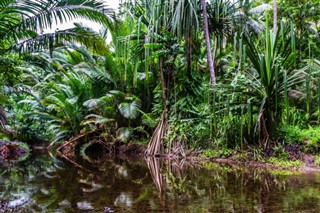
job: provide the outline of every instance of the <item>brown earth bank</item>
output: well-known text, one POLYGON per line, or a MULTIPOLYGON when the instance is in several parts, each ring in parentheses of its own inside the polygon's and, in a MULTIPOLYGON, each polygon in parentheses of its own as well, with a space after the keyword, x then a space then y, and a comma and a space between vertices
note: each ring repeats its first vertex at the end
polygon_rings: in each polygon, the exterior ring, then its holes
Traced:
MULTIPOLYGON (((192 149, 190 150, 185 150, 184 154, 178 153, 160 154, 153 157, 167 159, 184 159, 194 164, 202 164, 208 162, 213 162, 226 165, 237 165, 245 167, 253 168, 258 169, 281 170, 295 171, 304 172, 320 172, 320 167, 315 164, 315 158, 313 155, 304 153, 299 153, 299 158, 294 158, 302 163, 298 166, 290 166, 290 164, 282 166, 276 162, 269 162, 267 156, 265 162, 263 162, 247 159, 238 160, 238 154, 232 155, 227 158, 210 158, 206 157, 203 150, 196 150, 192 149)), ((141 158, 141 156, 147 157, 145 154, 147 147, 146 145, 132 144, 118 144, 120 145, 115 147, 115 155, 127 156, 131 158, 134 156, 141 158)), ((289 162, 293 160, 292 158, 288 158, 287 161, 289 162)), ((282 163, 285 160, 281 159, 282 163)))
MULTIPOLYGON (((287 160, 289 162, 292 160, 298 160, 302 163, 298 166, 290 166, 290 164, 283 166, 277 164, 277 162, 269 162, 267 156, 265 162, 261 162, 253 160, 247 159, 237 160, 239 154, 232 155, 227 158, 210 158, 206 157, 203 150, 196 150, 193 149, 189 150, 184 150, 184 154, 178 153, 160 154, 153 157, 167 159, 184 159, 187 161, 192 162, 192 164, 202 164, 208 162, 213 162, 226 165, 238 165, 240 166, 258 169, 281 170, 295 171, 304 172, 320 172, 320 167, 315 164, 315 158, 313 155, 300 152, 300 153, 295 155, 299 157, 293 159, 289 157, 287 160)), ((116 152, 116 155, 127 156, 131 157, 134 156, 143 156, 147 158, 145 154, 147 147, 146 145, 134 144, 121 144, 115 148, 116 152)), ((281 159, 282 163, 285 160, 281 159)))

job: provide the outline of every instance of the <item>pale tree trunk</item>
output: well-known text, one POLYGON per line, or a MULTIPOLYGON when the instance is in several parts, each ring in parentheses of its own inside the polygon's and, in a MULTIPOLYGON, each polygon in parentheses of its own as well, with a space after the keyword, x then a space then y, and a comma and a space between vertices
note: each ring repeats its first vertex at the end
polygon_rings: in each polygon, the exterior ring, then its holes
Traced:
POLYGON ((274 26, 273 25, 274 31, 274 35, 278 34, 277 33, 277 1, 275 0, 273 0, 273 20, 274 18, 273 22, 274 26))
POLYGON ((208 21, 206 7, 206 0, 201 0, 202 9, 203 13, 203 28, 206 45, 207 55, 207 59, 209 67, 210 75, 210 83, 214 85, 216 84, 216 80, 215 76, 213 58, 212 60, 211 46, 209 32, 208 25, 208 21))

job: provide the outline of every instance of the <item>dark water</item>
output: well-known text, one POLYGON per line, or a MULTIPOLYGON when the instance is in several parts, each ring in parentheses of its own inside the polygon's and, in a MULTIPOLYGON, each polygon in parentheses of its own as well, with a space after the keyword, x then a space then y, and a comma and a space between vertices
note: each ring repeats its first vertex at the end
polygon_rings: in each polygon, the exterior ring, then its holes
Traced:
POLYGON ((193 166, 185 162, 169 162, 154 160, 147 162, 118 159, 108 159, 96 160, 90 163, 84 159, 71 162, 51 157, 46 154, 32 156, 27 160, 11 166, 2 166, 0 172, 0 190, 2 203, 6 203, 7 211, 26 212, 104 212, 104 208, 108 207, 117 212, 199 212, 203 213, 212 212, 320 212, 320 175, 312 173, 308 174, 287 174, 283 172, 268 172, 230 166, 223 166, 216 164, 209 164, 201 166, 193 166))

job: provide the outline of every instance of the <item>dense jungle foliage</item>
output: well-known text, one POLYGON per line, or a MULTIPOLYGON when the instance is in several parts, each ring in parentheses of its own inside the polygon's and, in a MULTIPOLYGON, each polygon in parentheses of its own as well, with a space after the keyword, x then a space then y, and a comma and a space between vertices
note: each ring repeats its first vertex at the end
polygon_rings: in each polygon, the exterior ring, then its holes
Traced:
POLYGON ((108 1, 90 0, 0 0, 0 105, 1 138, 16 139, 32 144, 41 142, 54 147, 71 141, 84 147, 91 143, 114 144, 143 143, 148 145, 147 154, 171 153, 184 156, 184 149, 206 149, 208 155, 217 157, 231 155, 234 150, 249 150, 256 154, 263 150, 269 150, 281 156, 290 157, 290 150, 295 149, 316 154, 320 148, 320 72, 319 1, 293 0, 274 1, 262 0, 181 0, 121 1, 117 12, 108 7, 108 1), (101 24, 102 28, 98 30, 76 23, 73 28, 44 33, 53 26, 71 21, 78 18, 87 19, 101 24))

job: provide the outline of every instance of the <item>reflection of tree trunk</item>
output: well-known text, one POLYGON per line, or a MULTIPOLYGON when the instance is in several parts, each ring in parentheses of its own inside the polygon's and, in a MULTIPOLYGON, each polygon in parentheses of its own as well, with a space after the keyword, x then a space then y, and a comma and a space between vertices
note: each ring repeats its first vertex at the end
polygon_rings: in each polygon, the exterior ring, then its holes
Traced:
POLYGON ((166 188, 163 178, 163 174, 162 176, 160 161, 162 159, 156 158, 152 158, 152 157, 147 159, 148 168, 149 168, 151 175, 152 178, 156 186, 156 187, 161 194, 164 192, 165 192, 166 188))
POLYGON ((207 54, 207 59, 209 67, 210 75, 210 83, 215 84, 216 80, 215 77, 214 66, 212 58, 211 48, 209 32, 208 23, 208 21, 206 9, 206 0, 201 0, 202 9, 203 13, 203 27, 205 40, 206 44, 207 54))

